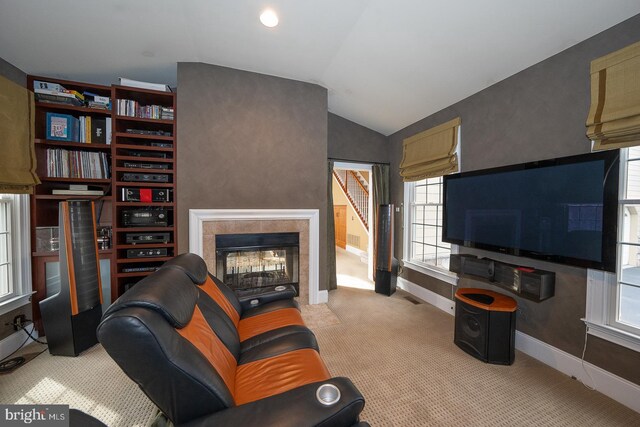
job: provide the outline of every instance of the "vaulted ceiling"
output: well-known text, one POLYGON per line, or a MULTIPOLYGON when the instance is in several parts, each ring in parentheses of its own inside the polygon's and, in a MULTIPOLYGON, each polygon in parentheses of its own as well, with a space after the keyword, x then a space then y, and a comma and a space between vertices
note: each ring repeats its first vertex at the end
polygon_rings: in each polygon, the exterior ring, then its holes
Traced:
POLYGON ((0 57, 28 73, 106 84, 114 83, 119 77, 176 85, 176 62, 204 62, 320 84, 328 89, 330 111, 387 135, 493 84, 639 13, 639 0, 586 1, 582 0, 495 0, 465 1, 407 0, 123 0, 0 0, 0 57), (258 16, 267 6, 279 13, 280 25, 270 29, 259 23, 258 16))

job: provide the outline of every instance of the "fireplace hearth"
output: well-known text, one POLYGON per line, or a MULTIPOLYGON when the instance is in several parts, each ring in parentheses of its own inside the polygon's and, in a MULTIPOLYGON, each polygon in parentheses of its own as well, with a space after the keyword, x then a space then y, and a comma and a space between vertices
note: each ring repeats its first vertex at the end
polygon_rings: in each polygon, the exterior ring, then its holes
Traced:
POLYGON ((293 285, 296 289, 296 293, 299 294, 299 233, 264 233, 242 234, 219 234, 215 236, 216 254, 216 269, 218 276, 229 286, 235 290, 284 285, 293 285))

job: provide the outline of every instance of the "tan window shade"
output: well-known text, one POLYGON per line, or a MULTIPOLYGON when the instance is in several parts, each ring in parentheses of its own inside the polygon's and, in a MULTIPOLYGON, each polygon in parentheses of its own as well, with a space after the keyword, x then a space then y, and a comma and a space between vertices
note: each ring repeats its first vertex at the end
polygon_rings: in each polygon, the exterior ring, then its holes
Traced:
POLYGON ((403 143, 403 157, 400 167, 400 174, 405 182, 421 180, 426 178, 439 176, 458 171, 458 162, 456 151, 460 117, 405 139, 403 143))
POLYGON ((13 193, 32 194, 34 186, 40 183, 35 171, 36 167, 36 161, 33 136, 34 128, 34 104, 33 93, 21 86, 3 77, 0 77, 0 193, 13 193))
POLYGON ((587 121, 587 136, 594 141, 594 149, 599 150, 640 145, 640 42, 634 44, 595 60, 591 62, 591 106, 587 121))

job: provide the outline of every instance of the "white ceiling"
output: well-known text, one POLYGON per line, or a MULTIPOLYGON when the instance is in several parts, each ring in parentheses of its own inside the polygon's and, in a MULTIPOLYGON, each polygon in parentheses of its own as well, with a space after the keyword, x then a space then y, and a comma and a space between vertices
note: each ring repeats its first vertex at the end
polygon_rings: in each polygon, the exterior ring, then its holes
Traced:
POLYGON ((0 57, 27 73, 109 84, 121 77, 176 85, 176 62, 187 61, 210 63, 320 84, 328 89, 330 111, 387 135, 466 97, 608 28, 640 12, 640 0, 470 0, 466 1, 406 0, 19 0, 0 0, 0 57), (280 15, 280 25, 270 30, 259 23, 258 14, 268 5, 280 15))

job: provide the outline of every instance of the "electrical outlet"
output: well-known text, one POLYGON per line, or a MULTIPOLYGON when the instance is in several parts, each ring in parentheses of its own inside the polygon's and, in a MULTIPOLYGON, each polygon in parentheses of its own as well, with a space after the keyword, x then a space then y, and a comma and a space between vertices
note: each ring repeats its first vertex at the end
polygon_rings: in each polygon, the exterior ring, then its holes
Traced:
POLYGON ((18 331, 19 330, 23 328, 26 322, 26 316, 23 314, 21 314, 14 317, 13 324, 14 330, 18 331))

